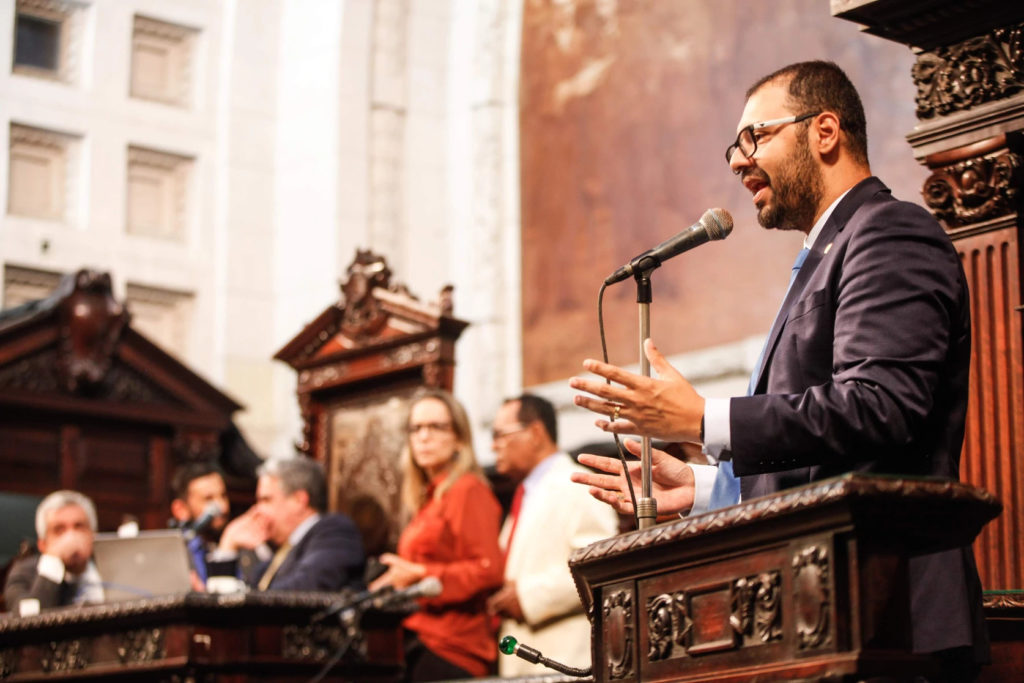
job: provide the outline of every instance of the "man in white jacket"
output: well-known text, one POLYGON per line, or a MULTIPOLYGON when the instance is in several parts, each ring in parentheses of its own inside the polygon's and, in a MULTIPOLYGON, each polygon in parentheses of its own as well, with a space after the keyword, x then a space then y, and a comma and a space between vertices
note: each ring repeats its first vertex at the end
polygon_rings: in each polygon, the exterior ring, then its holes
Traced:
MULTIPOLYGON (((493 423, 493 444, 499 473, 521 481, 498 540, 506 555, 504 586, 488 600, 489 612, 502 617, 500 638, 509 634, 549 658, 574 667, 590 667, 591 637, 590 626, 568 567, 568 559, 573 550, 618 533, 618 516, 611 508, 591 498, 584 488, 572 485, 570 473, 584 469, 557 448, 557 424, 554 407, 542 397, 526 394, 504 402, 493 423)), ((504 677, 552 673, 549 669, 509 656, 499 657, 499 673, 504 677)))

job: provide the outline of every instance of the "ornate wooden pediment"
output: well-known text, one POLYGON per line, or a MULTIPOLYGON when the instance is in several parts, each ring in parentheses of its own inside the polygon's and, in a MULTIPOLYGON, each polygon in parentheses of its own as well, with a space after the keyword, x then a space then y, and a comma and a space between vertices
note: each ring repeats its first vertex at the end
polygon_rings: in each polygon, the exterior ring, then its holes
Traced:
POLYGON ((129 310, 114 298, 109 274, 85 269, 65 276, 51 297, 0 312, 0 404, 30 404, 38 409, 107 414, 125 419, 174 423, 180 428, 227 429, 231 414, 242 407, 131 327, 129 310))
POLYGON ((240 405, 131 327, 131 313, 112 294, 110 275, 92 270, 82 270, 65 276, 51 296, 0 312, 0 468, 9 476, 5 491, 40 496, 59 488, 74 488, 89 494, 97 505, 101 529, 114 529, 127 514, 136 517, 145 528, 163 527, 167 521, 169 500, 168 482, 176 466, 187 460, 217 460, 225 472, 232 500, 242 504, 251 500, 258 457, 249 448, 231 420, 240 405))
POLYGON ((427 385, 441 386, 444 368, 451 360, 450 344, 454 342, 469 323, 452 317, 452 286, 443 287, 437 302, 423 303, 403 285, 391 282, 391 271, 384 257, 367 250, 358 250, 347 272, 349 278, 340 284, 341 297, 275 354, 274 358, 286 362, 299 372, 298 390, 300 394, 328 389, 422 366, 427 385))

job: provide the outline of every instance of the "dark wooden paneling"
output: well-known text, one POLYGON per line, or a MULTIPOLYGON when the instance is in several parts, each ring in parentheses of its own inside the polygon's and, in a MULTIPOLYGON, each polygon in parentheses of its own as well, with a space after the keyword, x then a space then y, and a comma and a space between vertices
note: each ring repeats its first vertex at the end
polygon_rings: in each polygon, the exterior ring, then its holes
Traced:
POLYGON ((1021 541, 1024 536, 1024 523, 1019 512, 1024 508, 1024 464, 1018 456, 1024 452, 1024 379, 1021 316, 1015 309, 1021 305, 1019 251, 1016 225, 956 240, 968 280, 971 294, 973 338, 970 398, 968 418, 962 462, 962 479, 995 493, 1005 505, 1007 511, 983 530, 975 545, 981 578, 985 589, 1008 589, 1024 587, 1024 566, 1021 541))
MULTIPOLYGON (((58 431, 52 426, 26 424, 20 420, 16 423, 0 423, 0 471, 7 482, 18 482, 18 491, 43 495, 60 486, 60 440, 58 431)), ((3 488, 10 489, 9 483, 3 488)))

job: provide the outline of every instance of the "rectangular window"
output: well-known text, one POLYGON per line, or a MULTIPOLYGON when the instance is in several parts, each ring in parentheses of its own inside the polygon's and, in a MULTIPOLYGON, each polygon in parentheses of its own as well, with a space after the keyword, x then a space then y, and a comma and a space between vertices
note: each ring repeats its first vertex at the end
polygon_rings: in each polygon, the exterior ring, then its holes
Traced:
POLYGON ((68 0, 17 0, 15 14, 13 72, 20 75, 57 80, 69 83, 76 82, 77 60, 72 57, 80 42, 81 17, 85 6, 68 0))
POLYGON ((131 146, 128 154, 127 185, 127 233, 183 241, 185 236, 189 182, 193 160, 187 157, 135 146, 131 146))
POLYGON ((130 93, 132 97, 185 107, 190 103, 193 48, 196 30, 137 15, 134 19, 132 41, 130 93))
POLYGON ((78 138, 57 132, 11 123, 10 128, 8 207, 8 214, 52 220, 67 221, 73 174, 71 170, 74 164, 78 138))
POLYGON ((188 357, 189 345, 189 332, 191 328, 194 296, 190 293, 146 286, 129 282, 126 289, 126 302, 132 317, 132 326, 166 351, 182 360, 188 357))
POLYGON ((26 66, 49 71, 56 73, 59 69, 61 22, 54 21, 26 14, 18 14, 16 20, 16 32, 15 65, 26 66))

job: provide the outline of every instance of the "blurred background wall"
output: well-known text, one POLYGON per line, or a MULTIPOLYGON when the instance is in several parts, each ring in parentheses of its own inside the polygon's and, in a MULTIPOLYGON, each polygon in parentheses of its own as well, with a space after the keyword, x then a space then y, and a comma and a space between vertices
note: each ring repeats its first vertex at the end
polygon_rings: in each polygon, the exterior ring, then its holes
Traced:
MULTIPOLYGON (((385 255, 397 280, 428 299, 449 282, 455 286, 455 315, 472 323, 457 345, 456 392, 472 413, 482 460, 491 461, 486 429, 502 398, 526 386, 555 400, 563 414, 563 447, 599 439, 588 417, 573 409, 566 383, 584 357, 600 355, 595 299, 602 279, 630 257, 694 222, 712 205, 730 210, 737 226, 730 238, 675 259, 654 275, 653 338, 704 391, 717 396, 741 392, 782 293, 799 235, 769 235, 756 224, 749 196, 723 163, 750 82, 792 60, 832 59, 847 70, 864 97, 874 171, 902 198, 918 201, 924 173, 903 138, 915 126, 911 52, 833 18, 821 0, 751 3, 738 0, 344 0, 3 0, 0 4, 0 254, 4 308, 47 295, 61 273, 86 266, 108 271, 141 331, 247 407, 237 422, 261 455, 288 455, 300 429, 294 373, 271 355, 333 300, 358 247, 385 255)), ((605 308, 611 359, 627 365, 637 360, 634 288, 628 281, 608 291, 605 308)))

